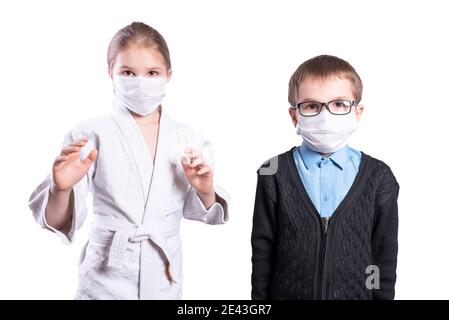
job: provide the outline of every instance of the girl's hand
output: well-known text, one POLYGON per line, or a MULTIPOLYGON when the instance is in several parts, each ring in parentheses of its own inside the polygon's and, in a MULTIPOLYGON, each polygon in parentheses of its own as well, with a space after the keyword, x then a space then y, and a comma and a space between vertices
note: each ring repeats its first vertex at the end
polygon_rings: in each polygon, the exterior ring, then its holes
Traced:
POLYGON ((70 190, 76 183, 82 179, 89 169, 93 161, 97 158, 98 152, 96 149, 92 150, 88 155, 85 160, 81 161, 80 156, 80 151, 82 147, 86 145, 89 138, 85 137, 63 148, 59 156, 54 161, 52 170, 53 174, 53 182, 52 189, 58 191, 65 191, 70 190))
POLYGON ((185 175, 191 186, 196 189, 197 192, 206 208, 209 208, 215 201, 215 193, 213 185, 213 171, 203 159, 200 151, 193 150, 192 148, 186 148, 184 151, 184 155, 181 160, 185 175))

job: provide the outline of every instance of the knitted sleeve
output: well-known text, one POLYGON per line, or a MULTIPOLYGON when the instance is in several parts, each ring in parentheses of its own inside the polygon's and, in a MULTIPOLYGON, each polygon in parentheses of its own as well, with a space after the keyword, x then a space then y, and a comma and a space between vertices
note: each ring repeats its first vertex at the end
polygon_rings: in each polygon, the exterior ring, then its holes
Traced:
POLYGON ((384 165, 383 173, 379 187, 376 193, 375 208, 374 225, 372 237, 372 248, 373 264, 379 268, 380 278, 380 288, 375 290, 373 295, 374 299, 394 299, 395 292, 396 272, 398 245, 397 239, 398 231, 398 206, 397 202, 399 191, 399 186, 391 170, 388 166, 384 165))
POLYGON ((253 226, 251 238, 252 250, 252 289, 251 296, 253 300, 270 299, 270 290, 274 258, 274 253, 276 237, 276 191, 273 175, 261 175, 259 169, 255 200, 253 219, 253 226))

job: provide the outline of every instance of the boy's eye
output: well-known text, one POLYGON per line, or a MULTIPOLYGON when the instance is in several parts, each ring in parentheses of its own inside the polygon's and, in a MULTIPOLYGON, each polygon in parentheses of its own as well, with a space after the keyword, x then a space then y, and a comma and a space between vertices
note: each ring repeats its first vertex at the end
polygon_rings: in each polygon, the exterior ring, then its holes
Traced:
POLYGON ((333 103, 336 105, 334 106, 339 107, 343 107, 344 105, 345 104, 340 101, 337 101, 333 103))
POLYGON ((306 104, 302 107, 309 110, 315 110, 319 108, 321 106, 315 103, 309 103, 311 104, 306 104))
POLYGON ((343 101, 345 100, 339 101, 338 100, 333 102, 333 105, 338 108, 345 108, 350 106, 350 102, 348 101, 343 101))

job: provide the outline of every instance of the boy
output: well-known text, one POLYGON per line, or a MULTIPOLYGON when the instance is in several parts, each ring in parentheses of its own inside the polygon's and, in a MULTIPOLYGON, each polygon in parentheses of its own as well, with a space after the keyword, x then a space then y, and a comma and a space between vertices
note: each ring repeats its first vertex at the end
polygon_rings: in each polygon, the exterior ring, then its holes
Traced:
POLYGON ((355 130, 364 108, 360 103, 362 95, 362 81, 352 66, 338 57, 323 55, 311 59, 300 65, 291 78, 289 86, 290 117, 303 141, 301 145, 271 159, 259 169, 254 211, 252 237, 252 299, 393 299, 396 277, 398 213, 397 202, 399 186, 390 168, 383 162, 347 146, 348 139, 355 130))

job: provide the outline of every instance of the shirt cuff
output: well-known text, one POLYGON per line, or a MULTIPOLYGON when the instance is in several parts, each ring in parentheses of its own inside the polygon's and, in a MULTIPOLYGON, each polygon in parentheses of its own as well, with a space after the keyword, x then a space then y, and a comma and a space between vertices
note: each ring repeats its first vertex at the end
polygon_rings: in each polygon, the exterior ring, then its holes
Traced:
POLYGON ((223 224, 227 222, 229 218, 228 209, 228 202, 230 198, 228 194, 219 186, 214 187, 217 200, 209 209, 206 209, 198 194, 193 187, 191 191, 194 193, 191 199, 189 211, 192 212, 196 212, 195 216, 198 215, 196 219, 201 220, 209 224, 223 224))
MULTIPOLYGON (((71 225, 69 230, 65 227, 59 230, 55 228, 48 224, 45 213, 49 198, 51 185, 45 189, 45 196, 42 207, 42 212, 40 216, 39 222, 42 227, 49 230, 53 232, 61 239, 64 244, 68 245, 72 243, 74 238, 74 235, 76 227, 76 219, 75 210, 72 211, 71 225)), ((73 199, 74 195, 72 193, 69 200, 74 203, 73 199)), ((76 192, 73 188, 71 192, 76 192)))

